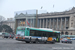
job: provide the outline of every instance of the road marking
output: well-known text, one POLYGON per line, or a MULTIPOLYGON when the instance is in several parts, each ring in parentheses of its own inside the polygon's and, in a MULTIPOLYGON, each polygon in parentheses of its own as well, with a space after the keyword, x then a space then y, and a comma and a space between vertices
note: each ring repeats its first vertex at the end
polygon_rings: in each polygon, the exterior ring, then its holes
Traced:
POLYGON ((75 44, 63 43, 54 43, 56 44, 65 45, 69 45, 67 46, 71 45, 69 46, 73 45, 71 46, 75 45, 75 44))

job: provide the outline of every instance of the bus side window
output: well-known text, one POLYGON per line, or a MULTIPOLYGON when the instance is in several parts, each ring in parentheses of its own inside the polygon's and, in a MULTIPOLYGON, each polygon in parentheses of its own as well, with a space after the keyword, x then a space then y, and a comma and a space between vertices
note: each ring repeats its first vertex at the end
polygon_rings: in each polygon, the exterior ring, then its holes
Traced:
POLYGON ((42 31, 37 31, 38 35, 38 36, 42 36, 42 31))
POLYGON ((35 35, 35 31, 31 30, 30 31, 30 35, 33 36, 35 35))
POLYGON ((46 33, 48 32, 43 32, 43 36, 46 37, 46 33))

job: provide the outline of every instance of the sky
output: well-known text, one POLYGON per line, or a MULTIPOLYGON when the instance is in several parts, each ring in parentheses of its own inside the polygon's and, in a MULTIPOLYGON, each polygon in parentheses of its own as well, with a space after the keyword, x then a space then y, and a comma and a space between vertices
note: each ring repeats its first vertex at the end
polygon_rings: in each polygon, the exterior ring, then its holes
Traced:
POLYGON ((59 12, 71 9, 73 7, 75 7, 75 0, 0 0, 0 15, 6 18, 14 18, 14 12, 18 11, 29 10, 35 9, 40 10, 42 6, 42 10, 45 10, 50 13, 51 12, 59 12))

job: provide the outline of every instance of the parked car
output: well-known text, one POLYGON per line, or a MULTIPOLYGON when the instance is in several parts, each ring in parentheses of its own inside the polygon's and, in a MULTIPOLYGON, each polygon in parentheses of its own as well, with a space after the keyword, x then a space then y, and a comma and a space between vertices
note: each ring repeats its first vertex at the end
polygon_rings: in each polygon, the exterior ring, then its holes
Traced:
POLYGON ((8 38, 9 37, 9 33, 2 33, 2 38, 8 38))
POLYGON ((4 32, 0 32, 0 36, 2 36, 2 33, 4 32))
POLYGON ((75 40, 75 38, 70 38, 71 40, 75 40))
POLYGON ((60 41, 63 43, 72 43, 72 41, 70 39, 64 38, 60 41))
POLYGON ((14 38, 14 34, 9 34, 9 38, 13 38, 12 39, 14 38))

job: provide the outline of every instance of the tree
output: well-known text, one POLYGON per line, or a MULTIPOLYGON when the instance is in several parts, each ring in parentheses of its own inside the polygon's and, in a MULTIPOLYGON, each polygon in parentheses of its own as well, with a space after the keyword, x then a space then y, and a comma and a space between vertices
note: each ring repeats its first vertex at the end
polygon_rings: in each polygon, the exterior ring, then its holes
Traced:
POLYGON ((1 33, 3 29, 1 25, 0 26, 0 31, 1 33))
POLYGON ((13 32, 13 31, 10 26, 6 25, 3 25, 2 28, 3 28, 2 31, 4 28, 5 32, 10 32, 8 33, 12 32, 13 32))

